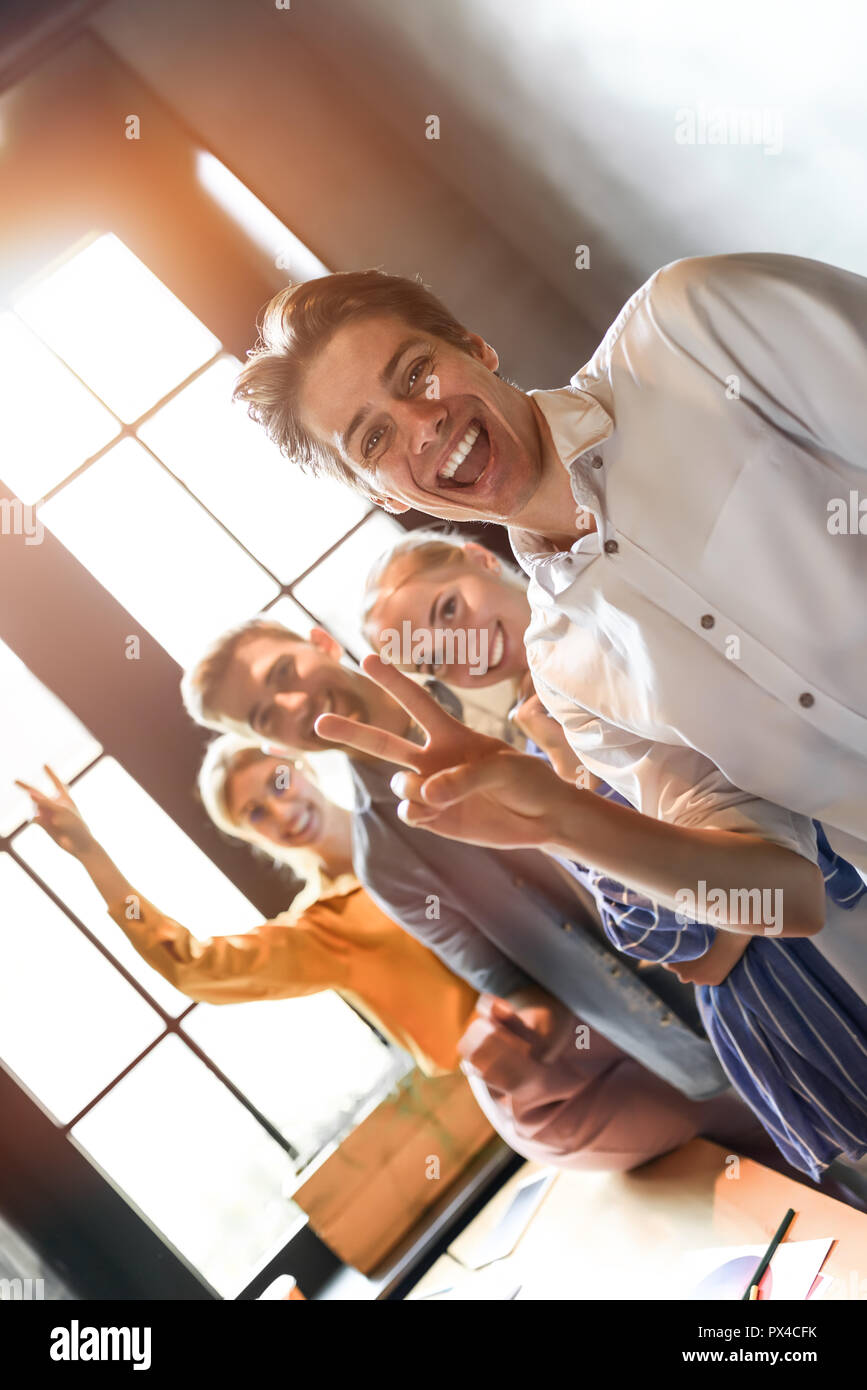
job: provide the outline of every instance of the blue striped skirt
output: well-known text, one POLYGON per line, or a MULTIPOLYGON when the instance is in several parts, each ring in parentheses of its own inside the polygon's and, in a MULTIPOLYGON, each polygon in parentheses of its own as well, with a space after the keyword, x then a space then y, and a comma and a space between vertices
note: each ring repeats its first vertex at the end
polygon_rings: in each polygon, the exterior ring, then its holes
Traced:
POLYGON ((739 962, 720 986, 696 986, 696 997, 704 1026, 730 1080, 755 1113, 788 1161, 817 1180, 830 1161, 843 1155, 853 1161, 867 1156, 867 1005, 806 938, 755 937, 739 962))

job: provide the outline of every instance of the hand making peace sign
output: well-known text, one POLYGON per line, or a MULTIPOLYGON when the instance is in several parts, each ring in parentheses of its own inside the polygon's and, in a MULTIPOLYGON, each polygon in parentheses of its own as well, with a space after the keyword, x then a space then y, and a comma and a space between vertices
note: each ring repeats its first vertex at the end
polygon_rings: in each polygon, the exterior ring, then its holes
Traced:
MULTIPOLYGON (((745 882, 778 888, 795 907, 787 918, 786 934, 810 936, 824 923, 824 883, 816 865, 789 849, 741 832, 687 827, 657 819, 565 782, 543 759, 515 752, 506 744, 466 728, 440 708, 432 696, 392 666, 371 655, 363 661, 364 672, 405 709, 426 736, 420 746, 392 733, 330 714, 319 716, 315 728, 322 737, 407 768, 392 779, 392 788, 402 800, 398 810, 405 823, 480 846, 502 849, 535 848, 594 868, 676 911, 683 886, 703 879, 736 888, 745 882)), ((714 922, 739 931, 743 928, 736 915, 731 922, 714 922)))
POLYGON ((427 691, 382 658, 370 654, 362 663, 365 673, 398 702, 426 736, 421 745, 388 731, 332 714, 321 715, 314 726, 321 737, 410 770, 394 776, 391 786, 401 800, 398 812, 407 824, 423 827, 444 836, 484 846, 501 848, 538 847, 554 842, 559 809, 576 798, 589 795, 566 785, 546 763, 536 757, 520 754, 501 741, 473 731, 445 712, 427 691))
POLYGON ((15 784, 31 796, 35 809, 32 822, 41 826, 62 849, 78 858, 92 849, 95 843, 92 834, 65 785, 49 766, 45 765, 45 770, 55 789, 55 795, 51 796, 20 780, 16 780, 15 784))

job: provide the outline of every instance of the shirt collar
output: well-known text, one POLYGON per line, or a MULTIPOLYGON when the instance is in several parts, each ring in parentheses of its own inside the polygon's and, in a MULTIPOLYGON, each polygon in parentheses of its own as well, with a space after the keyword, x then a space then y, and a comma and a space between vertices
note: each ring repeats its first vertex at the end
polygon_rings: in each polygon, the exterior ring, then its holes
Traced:
POLYGON ((527 392, 546 418, 556 450, 564 467, 603 442, 613 432, 614 424, 612 418, 596 398, 585 390, 571 384, 565 387, 553 390, 534 390, 527 392))
MULTIPOLYGON (((571 486, 576 505, 598 512, 601 508, 601 494, 588 457, 614 432, 614 421, 607 411, 593 395, 573 384, 554 390, 533 390, 528 392, 546 419, 558 457, 569 473, 571 486)), ((551 543, 536 533, 515 528, 510 531, 512 547, 518 561, 526 572, 532 576, 541 560, 555 553, 551 543)))

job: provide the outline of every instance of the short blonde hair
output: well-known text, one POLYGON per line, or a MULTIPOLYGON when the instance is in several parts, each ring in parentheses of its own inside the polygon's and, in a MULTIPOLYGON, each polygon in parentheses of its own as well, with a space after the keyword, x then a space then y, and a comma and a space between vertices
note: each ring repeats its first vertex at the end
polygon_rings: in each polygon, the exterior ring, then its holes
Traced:
MULTIPOLYGON (((322 898, 349 891, 358 882, 353 874, 344 874, 333 880, 326 872, 319 856, 312 847, 279 846, 251 826, 240 824, 233 819, 228 809, 227 788, 231 775, 254 763, 272 756, 259 746, 233 733, 226 733, 213 740, 207 749, 198 774, 198 790, 203 805, 210 819, 224 833, 247 842, 279 864, 288 867, 303 884, 291 905, 290 912, 293 919, 301 915, 308 906, 322 898)), ((297 768, 321 791, 319 780, 313 768, 306 759, 294 758, 286 764, 297 768)))
MULTIPOLYGON (((373 618, 374 610, 384 595, 393 593, 415 576, 436 569, 462 566, 466 564, 465 546, 475 539, 460 532, 434 528, 419 528, 409 533, 394 544, 375 561, 366 578, 362 604, 362 619, 364 634, 370 644, 376 649, 379 645, 380 632, 373 618)), ((504 581, 523 589, 527 584, 523 572, 498 556, 504 581)))

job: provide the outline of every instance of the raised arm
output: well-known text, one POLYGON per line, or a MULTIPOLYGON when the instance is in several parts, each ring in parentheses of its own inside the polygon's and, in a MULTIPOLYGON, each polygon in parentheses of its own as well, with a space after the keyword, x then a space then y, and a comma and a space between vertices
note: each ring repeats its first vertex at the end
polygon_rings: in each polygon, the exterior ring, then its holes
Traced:
POLYGON ((298 928, 269 922, 246 934, 215 936, 202 941, 139 894, 90 831, 66 787, 49 768, 45 768, 56 789, 52 797, 25 783, 17 783, 32 797, 35 808, 34 823, 39 824, 59 846, 79 861, 105 902, 109 913, 139 954, 172 985, 192 999, 214 1004, 299 996, 338 986, 338 967, 322 953, 314 952, 298 928))
POLYGON ((690 894, 692 907, 684 915, 751 935, 768 934, 802 936, 818 933, 824 922, 824 885, 820 869, 801 853, 748 832, 688 827, 657 820, 569 785, 538 759, 516 753, 499 741, 471 731, 443 711, 421 687, 376 656, 364 660, 365 672, 401 703, 427 736, 420 746, 335 715, 320 715, 315 730, 324 737, 409 768, 393 780, 403 820, 450 838, 497 848, 533 847, 588 864, 674 911, 682 911, 690 894), (774 903, 773 922, 742 920, 756 899, 774 903))

